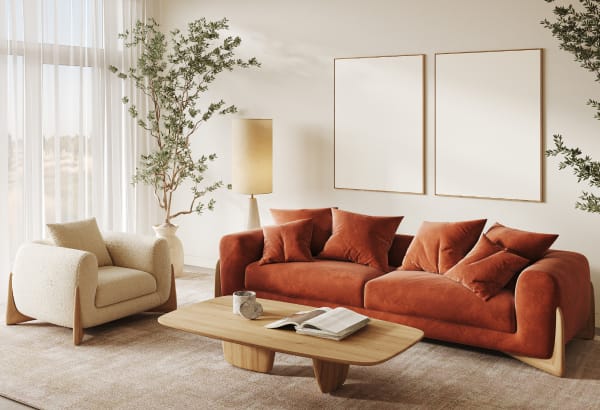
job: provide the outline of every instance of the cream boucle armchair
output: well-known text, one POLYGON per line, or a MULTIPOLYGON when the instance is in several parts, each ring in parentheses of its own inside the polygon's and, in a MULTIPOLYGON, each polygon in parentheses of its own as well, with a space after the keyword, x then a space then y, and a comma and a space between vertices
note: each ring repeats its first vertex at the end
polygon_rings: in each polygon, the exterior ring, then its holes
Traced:
POLYGON ((95 326, 133 314, 146 311, 168 312, 177 308, 175 283, 166 240, 148 236, 120 233, 109 233, 104 235, 104 241, 109 257, 104 266, 98 266, 98 258, 94 253, 45 243, 29 243, 22 246, 17 253, 13 271, 10 276, 6 316, 6 323, 10 325, 37 319, 73 329, 73 343, 78 346, 83 338, 83 329, 95 326))

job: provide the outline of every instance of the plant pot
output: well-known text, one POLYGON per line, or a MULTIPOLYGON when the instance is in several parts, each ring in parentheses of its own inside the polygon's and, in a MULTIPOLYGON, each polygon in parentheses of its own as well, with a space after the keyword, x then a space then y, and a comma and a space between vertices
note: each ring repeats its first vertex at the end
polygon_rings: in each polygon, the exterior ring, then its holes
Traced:
POLYGON ((179 225, 167 224, 163 224, 161 225, 154 225, 153 228, 157 237, 166 239, 169 249, 171 261, 174 271, 175 276, 181 276, 183 272, 184 258, 183 246, 181 240, 175 235, 179 225))

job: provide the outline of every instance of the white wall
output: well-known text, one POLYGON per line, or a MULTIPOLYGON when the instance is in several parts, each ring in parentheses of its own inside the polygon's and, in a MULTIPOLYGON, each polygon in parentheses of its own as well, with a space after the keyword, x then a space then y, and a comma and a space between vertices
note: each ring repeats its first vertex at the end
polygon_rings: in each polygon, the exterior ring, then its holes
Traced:
MULTIPOLYGON (((545 147, 552 147, 552 133, 563 133, 568 144, 577 146, 600 160, 599 125, 585 102, 592 97, 597 98, 600 91, 591 74, 580 68, 569 53, 559 50, 557 41, 538 22, 545 17, 552 18, 552 6, 541 0, 455 0, 450 2, 442 0, 351 0, 254 0, 162 0, 160 20, 164 28, 184 28, 188 21, 204 16, 209 19, 228 18, 233 32, 242 37, 241 55, 256 56, 263 64, 262 68, 224 74, 211 90, 213 98, 223 98, 239 107, 241 116, 274 118, 274 193, 258 197, 263 224, 270 224, 269 207, 285 208, 338 206, 343 209, 370 214, 406 215, 398 232, 413 234, 423 220, 449 221, 488 217, 488 226, 496 221, 521 229, 561 234, 554 247, 581 252, 589 258, 596 291, 596 299, 600 301, 600 216, 575 210, 574 203, 581 188, 569 171, 558 171, 558 159, 545 159, 544 203, 437 197, 433 195, 434 173, 434 52, 544 48, 545 100, 545 147), (333 57, 372 56, 411 53, 426 53, 426 195, 414 195, 333 190, 333 57)), ((218 194, 216 211, 202 216, 187 216, 178 220, 186 254, 186 263, 212 267, 218 256, 218 241, 223 234, 244 229, 246 217, 246 198, 226 190, 218 194)), ((230 182, 230 118, 223 117, 210 121, 198 134, 197 153, 217 151, 221 159, 209 170, 212 175, 230 182)), ((510 167, 511 158, 492 158, 501 167, 510 167)), ((186 204, 180 195, 180 204, 186 204)))

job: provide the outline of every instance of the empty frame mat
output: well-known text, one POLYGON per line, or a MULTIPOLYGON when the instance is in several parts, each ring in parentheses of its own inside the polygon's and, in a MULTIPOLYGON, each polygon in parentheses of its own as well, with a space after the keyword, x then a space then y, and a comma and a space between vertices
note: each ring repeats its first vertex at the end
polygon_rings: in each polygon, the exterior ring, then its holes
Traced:
POLYGON ((334 60, 335 81, 334 102, 334 136, 335 141, 334 156, 334 188, 412 193, 424 193, 424 170, 423 150, 424 128, 424 55, 405 56, 395 56, 352 58, 339 58, 334 60))
POLYGON ((530 201, 542 201, 542 49, 435 54, 435 195, 461 196, 530 201))

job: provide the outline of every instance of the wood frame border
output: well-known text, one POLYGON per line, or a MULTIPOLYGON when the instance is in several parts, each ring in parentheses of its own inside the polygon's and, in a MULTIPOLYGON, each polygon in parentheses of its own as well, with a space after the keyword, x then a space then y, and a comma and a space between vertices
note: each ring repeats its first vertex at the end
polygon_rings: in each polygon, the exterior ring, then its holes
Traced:
POLYGON ((13 325, 33 320, 35 320, 34 318, 27 316, 23 314, 17 309, 14 298, 12 284, 12 279, 13 275, 12 271, 9 275, 8 292, 6 311, 6 325, 13 325))
POLYGON ((507 354, 520 361, 550 374, 560 377, 564 376, 565 368, 565 351, 564 328, 564 320, 562 310, 559 306, 556 309, 556 319, 554 343, 552 354, 549 358, 545 359, 525 356, 516 355, 508 353, 507 354))
POLYGON ((171 277, 170 279, 171 283, 169 296, 167 300, 162 304, 148 311, 152 312, 159 312, 166 313, 177 309, 177 298, 175 277, 173 264, 171 264, 171 277))
POLYGON ((402 54, 384 55, 368 56, 338 57, 334 58, 333 71, 333 134, 334 138, 333 155, 333 186, 334 190, 343 190, 365 192, 372 192, 391 193, 415 195, 427 195, 426 185, 427 187, 426 174, 426 157, 427 115, 426 104, 427 92, 426 69, 427 57, 426 53, 412 53, 410 54, 402 54), (421 192, 415 192, 369 189, 338 187, 336 185, 336 117, 335 113, 336 101, 336 78, 335 61, 340 60, 365 59, 400 57, 415 57, 420 55, 422 58, 422 132, 421 140, 422 158, 421 176, 422 180, 421 192))
POLYGON ((544 48, 521 48, 519 49, 481 50, 469 51, 439 52, 434 54, 434 111, 433 115, 434 119, 434 167, 433 172, 434 184, 433 195, 439 197, 462 198, 492 200, 498 200, 515 202, 536 203, 545 203, 544 173, 545 169, 544 162, 544 150, 545 140, 544 115, 545 111, 544 98, 544 85, 545 81, 544 74, 544 48), (495 53, 503 52, 526 51, 535 51, 540 50, 540 153, 540 199, 538 200, 507 198, 466 195, 441 194, 437 193, 437 55, 460 54, 495 53))

